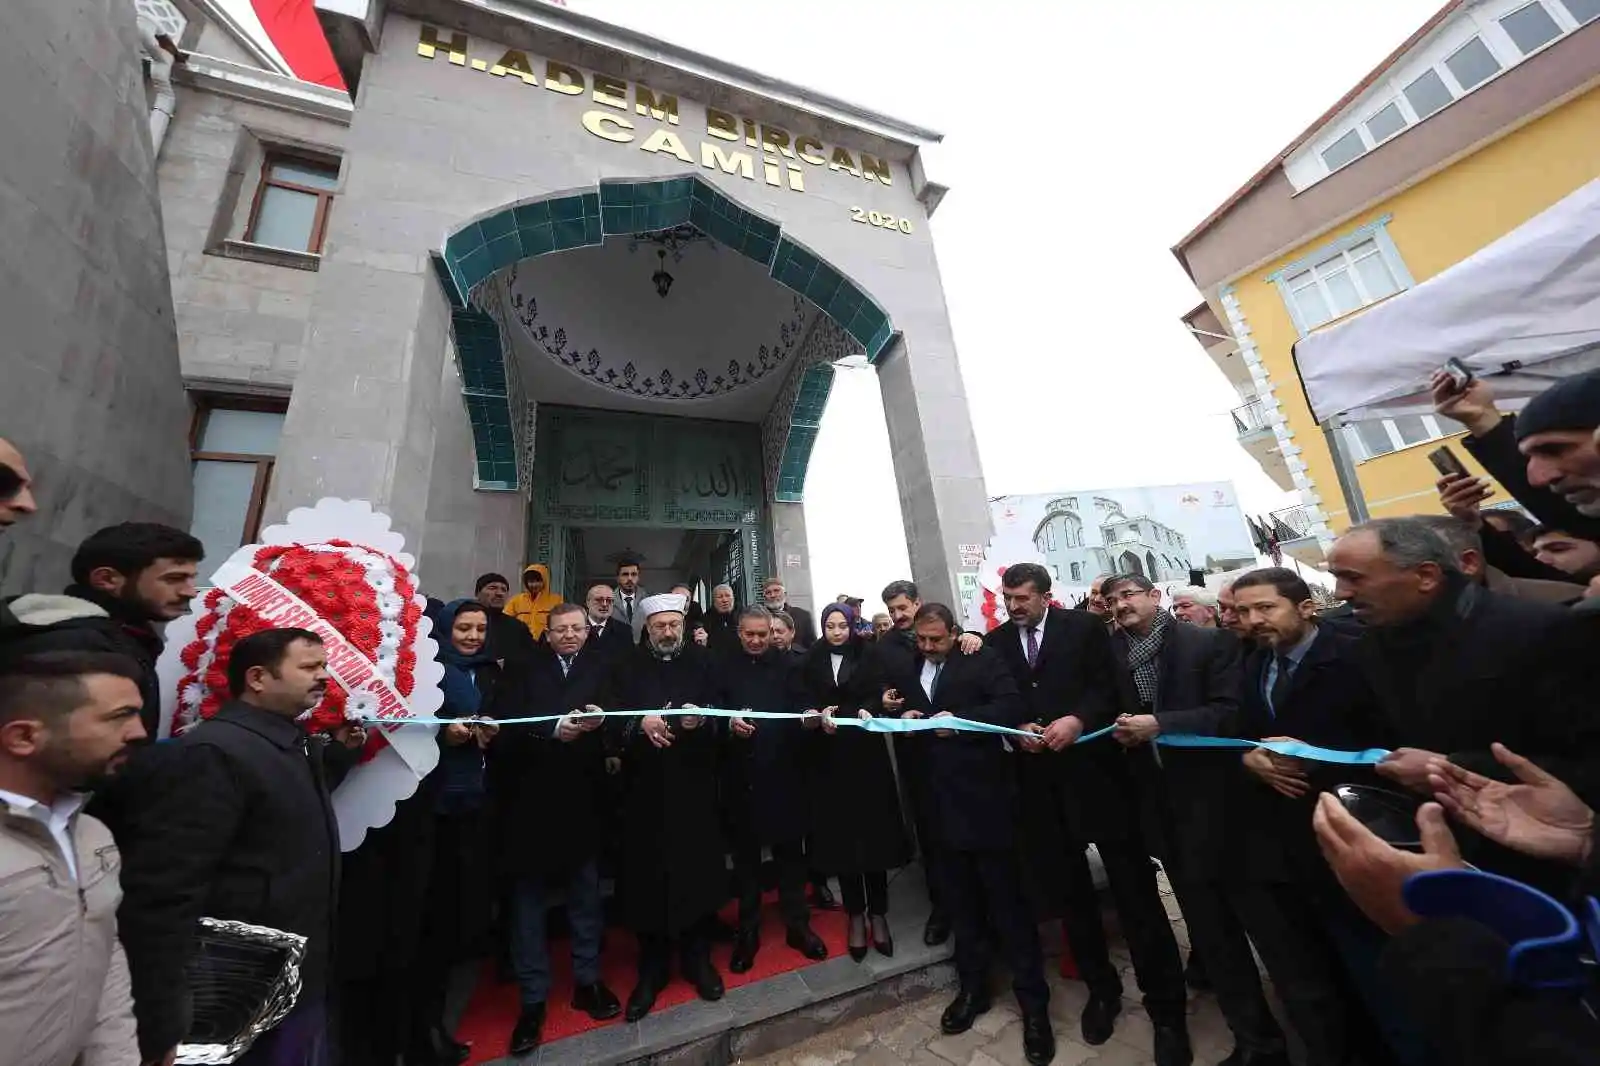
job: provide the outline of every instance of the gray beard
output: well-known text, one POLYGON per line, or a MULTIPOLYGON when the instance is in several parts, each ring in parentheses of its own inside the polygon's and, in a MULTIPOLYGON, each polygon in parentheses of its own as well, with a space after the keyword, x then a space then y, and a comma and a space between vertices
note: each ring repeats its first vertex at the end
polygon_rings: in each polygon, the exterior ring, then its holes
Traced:
POLYGON ((685 641, 680 637, 665 644, 652 640, 650 646, 653 654, 658 658, 665 658, 677 655, 683 650, 685 641))

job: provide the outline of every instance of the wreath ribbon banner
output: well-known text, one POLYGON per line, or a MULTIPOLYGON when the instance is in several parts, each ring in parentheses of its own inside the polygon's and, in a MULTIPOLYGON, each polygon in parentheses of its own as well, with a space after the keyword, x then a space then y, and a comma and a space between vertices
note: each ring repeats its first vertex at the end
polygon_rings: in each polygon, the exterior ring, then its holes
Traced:
MULTIPOLYGON (((348 694, 364 693, 377 700, 378 714, 367 718, 393 733, 403 721, 423 722, 414 718, 408 701, 367 656, 313 608, 272 577, 237 559, 231 559, 218 569, 212 579, 213 584, 275 626, 302 628, 314 633, 321 639, 327 654, 327 672, 348 694)), ((423 764, 403 745, 394 749, 420 777, 433 767, 423 764)))

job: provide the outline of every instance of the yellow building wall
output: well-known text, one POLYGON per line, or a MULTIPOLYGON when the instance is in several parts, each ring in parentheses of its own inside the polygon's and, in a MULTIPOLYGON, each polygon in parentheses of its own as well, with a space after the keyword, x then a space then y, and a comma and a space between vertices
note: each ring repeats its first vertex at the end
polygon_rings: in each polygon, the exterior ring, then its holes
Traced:
MULTIPOLYGON (((1233 282, 1235 291, 1267 371, 1331 527, 1336 533, 1351 523, 1323 431, 1314 423, 1291 358, 1291 346, 1300 338, 1275 284, 1265 278, 1385 214, 1392 216, 1386 227, 1415 283, 1419 283, 1477 251, 1600 175, 1600 89, 1593 89, 1333 230, 1324 231, 1279 259, 1233 282)), ((1442 512, 1433 486, 1438 476, 1425 455, 1442 443, 1452 443, 1459 434, 1360 462, 1356 469, 1372 517, 1442 512)), ((1484 474, 1462 447, 1453 448, 1474 473, 1484 474)), ((1496 501, 1510 500, 1504 490, 1497 490, 1496 501)), ((1441 418, 1441 429, 1455 424, 1441 418)))

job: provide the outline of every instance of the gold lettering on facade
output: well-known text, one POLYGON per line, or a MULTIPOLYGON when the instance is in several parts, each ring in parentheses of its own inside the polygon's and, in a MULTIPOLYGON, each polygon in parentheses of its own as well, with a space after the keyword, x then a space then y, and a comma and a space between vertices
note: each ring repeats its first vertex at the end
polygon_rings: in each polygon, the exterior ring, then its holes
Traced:
POLYGON ((829 165, 831 171, 846 171, 856 176, 860 176, 860 172, 856 166, 852 157, 848 151, 841 147, 835 147, 832 152, 831 161, 829 165))
POLYGON ((657 121, 666 121, 673 125, 678 125, 680 121, 677 96, 666 94, 657 96, 646 86, 639 84, 635 86, 635 107, 638 115, 652 117, 657 121))
MULTIPOLYGON (((640 142, 634 119, 598 109, 581 112, 581 125, 592 135, 614 143, 637 143, 640 149, 654 154, 666 153, 689 165, 694 163, 696 155, 673 128, 681 125, 679 97, 609 75, 589 72, 555 60, 534 60, 522 49, 505 49, 494 62, 469 56, 469 36, 423 24, 418 38, 418 56, 431 59, 443 52, 450 64, 503 77, 513 75, 529 86, 540 86, 562 95, 580 96, 592 90, 593 103, 627 113, 630 109, 643 119, 663 124, 660 128, 645 126, 646 137, 640 142), (535 62, 544 62, 542 76, 535 71, 535 62)), ((863 152, 858 157, 844 147, 832 146, 812 135, 793 136, 788 130, 727 111, 706 107, 706 141, 700 143, 699 162, 703 168, 798 192, 805 192, 804 163, 851 175, 864 181, 892 185, 892 161, 863 152), (722 143, 742 141, 750 151, 725 149, 722 143), (755 169, 758 160, 762 169, 759 180, 755 169)), ((876 227, 911 232, 909 220, 869 210, 852 208, 852 218, 876 227)))
POLYGON ((892 177, 889 163, 885 160, 880 160, 873 156, 863 152, 860 156, 862 177, 868 180, 880 181, 886 186, 892 185, 892 177))
POLYGON ((516 50, 508 50, 495 65, 491 67, 489 72, 494 75, 504 77, 507 73, 516 74, 525 84, 537 87, 540 79, 533 71, 530 60, 524 52, 516 50))
POLYGON ((583 73, 575 68, 552 60, 547 62, 546 69, 545 88, 566 95, 579 95, 584 92, 585 82, 583 73))
POLYGON ((419 55, 426 58, 433 58, 441 47, 446 50, 450 63, 463 67, 467 61, 468 38, 464 33, 452 32, 448 42, 440 40, 438 30, 433 26, 424 24, 421 28, 418 50, 419 55))
POLYGON ((709 142, 701 142, 701 165, 708 169, 720 169, 727 174, 741 173, 744 178, 754 180, 753 164, 752 157, 746 153, 736 151, 725 154, 719 145, 709 142))
POLYGON ((737 141, 739 137, 737 118, 731 114, 708 107, 706 111, 707 117, 707 133, 722 140, 737 141))
POLYGON ((794 152, 789 146, 790 134, 781 128, 762 125, 762 146, 765 151, 777 153, 790 159, 797 158, 794 152))
POLYGON ((661 128, 654 131, 640 146, 641 150, 653 153, 664 151, 674 155, 683 162, 693 164, 694 160, 679 137, 669 129, 661 128))
POLYGON ((594 102, 603 104, 626 111, 628 107, 626 96, 627 86, 625 82, 606 75, 595 73, 592 80, 594 102))
POLYGON ((581 120, 585 129, 592 134, 603 139, 618 143, 630 143, 633 139, 633 124, 628 120, 602 111, 592 110, 584 113, 581 120))

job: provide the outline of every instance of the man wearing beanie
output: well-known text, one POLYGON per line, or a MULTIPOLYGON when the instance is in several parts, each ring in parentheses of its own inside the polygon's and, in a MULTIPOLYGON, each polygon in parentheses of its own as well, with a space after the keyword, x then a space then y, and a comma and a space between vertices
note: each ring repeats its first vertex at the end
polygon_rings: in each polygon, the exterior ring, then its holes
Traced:
POLYGON ((475 584, 474 599, 488 608, 488 647, 492 655, 506 667, 520 666, 530 660, 535 650, 535 644, 526 626, 512 616, 503 613, 504 606, 510 594, 510 584, 507 578, 499 573, 490 572, 479 576, 475 584))
MULTIPOLYGON (((1534 398, 1514 418, 1498 411, 1491 386, 1479 378, 1459 390, 1442 370, 1431 381, 1436 412, 1464 425, 1471 435, 1460 442, 1508 493, 1540 522, 1589 540, 1600 540, 1600 451, 1595 448, 1595 432, 1600 426, 1600 369, 1562 379, 1534 398)), ((1489 497, 1489 486, 1478 486, 1477 503, 1489 497)))

